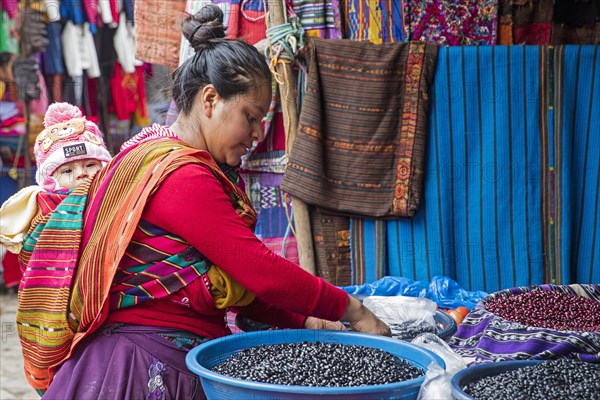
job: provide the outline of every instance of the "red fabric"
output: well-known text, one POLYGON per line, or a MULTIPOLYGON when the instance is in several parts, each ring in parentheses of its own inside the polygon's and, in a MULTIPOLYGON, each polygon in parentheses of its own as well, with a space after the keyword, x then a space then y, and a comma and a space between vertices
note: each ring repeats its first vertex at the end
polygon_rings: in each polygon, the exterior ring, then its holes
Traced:
POLYGON ((85 13, 89 22, 95 24, 98 22, 98 0, 84 0, 83 2, 84 10, 85 8, 85 13))
POLYGON ((119 120, 129 120, 132 114, 136 111, 139 99, 138 86, 138 75, 135 73, 125 73, 121 65, 116 61, 113 75, 110 79, 110 87, 112 96, 112 100, 108 110, 114 112, 119 120))
POLYGON ((550 43, 551 33, 551 23, 532 23, 525 26, 513 26, 513 43, 516 44, 543 45, 547 45, 550 43))
POLYGON ((22 273, 18 263, 18 255, 7 251, 2 261, 3 273, 4 286, 8 288, 18 285, 22 277, 22 273))
MULTIPOLYGON (((145 208, 141 218, 182 238, 259 298, 247 307, 236 308, 237 312, 257 320, 284 328, 302 326, 307 315, 338 321, 343 315, 348 299, 346 292, 306 272, 291 262, 278 256, 269 250, 243 222, 235 212, 220 183, 206 167, 199 165, 188 165, 180 168, 167 177, 145 208)), ((230 333, 224 324, 225 312, 214 308, 212 297, 200 279, 191 285, 160 301, 152 301, 114 312, 109 317, 109 321, 118 322, 139 323, 143 325, 166 326, 188 330, 197 334, 214 338, 230 333)))
POLYGON ((39 192, 36 199, 41 211, 44 216, 54 211, 57 207, 67 196, 66 192, 61 193, 61 192, 54 193, 52 192, 39 192))
POLYGON ((115 24, 119 24, 120 20, 119 9, 118 4, 118 0, 109 0, 110 2, 111 13, 112 15, 113 21, 115 24))
POLYGON ((89 108, 89 113, 84 113, 87 119, 97 124, 99 123, 99 116, 98 83, 98 78, 87 78, 86 80, 88 96, 89 108))

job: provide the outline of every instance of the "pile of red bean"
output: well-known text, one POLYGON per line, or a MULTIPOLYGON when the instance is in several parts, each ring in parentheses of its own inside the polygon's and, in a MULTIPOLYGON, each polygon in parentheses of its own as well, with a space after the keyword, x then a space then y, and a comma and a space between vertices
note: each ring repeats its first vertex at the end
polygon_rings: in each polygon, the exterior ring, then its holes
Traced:
POLYGON ((485 303, 485 309, 506 320, 519 323, 533 327, 548 328, 556 330, 568 330, 592 332, 600 332, 600 302, 572 294, 555 291, 536 290, 521 294, 506 296, 499 296, 485 303))

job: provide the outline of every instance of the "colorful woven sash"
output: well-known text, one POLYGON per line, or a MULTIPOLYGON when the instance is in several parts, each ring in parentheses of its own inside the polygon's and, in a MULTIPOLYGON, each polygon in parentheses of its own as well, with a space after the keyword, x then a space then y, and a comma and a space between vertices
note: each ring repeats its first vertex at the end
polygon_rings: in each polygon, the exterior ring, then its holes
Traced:
MULTIPOLYGON (((173 139, 158 139, 143 142, 122 152, 97 174, 93 182, 77 189, 49 216, 47 223, 39 225, 39 236, 33 235, 26 249, 31 255, 22 284, 17 319, 23 346, 27 379, 34 389, 46 389, 56 368, 68 359, 77 343, 100 327, 107 317, 109 306, 109 293, 121 259, 129 244, 149 196, 154 193, 170 172, 185 164, 195 163, 207 166, 219 180, 238 214, 247 225, 254 229, 256 215, 244 193, 224 175, 209 154, 195 149, 173 139), (54 271, 52 275, 41 272, 54 271), (86 210, 82 218, 82 209, 86 210), (63 263, 70 267, 62 267, 63 263)), ((135 302, 133 298, 123 296, 120 303, 135 302)), ((149 279, 142 284, 152 285, 153 280, 149 279)), ((193 274, 197 274, 200 266, 196 265, 193 274)))
POLYGON ((75 190, 58 205, 54 212, 45 215, 35 222, 24 241, 22 250, 19 255, 20 263, 26 267, 20 284, 16 317, 17 327, 22 347, 26 377, 34 389, 45 389, 48 383, 47 369, 56 359, 60 360, 68 353, 72 336, 72 328, 65 317, 69 298, 69 290, 76 265, 82 229, 83 214, 87 200, 87 191, 90 185, 88 181, 75 190))
POLYGON ((212 265, 195 249, 189 245, 182 251, 176 252, 172 249, 179 249, 186 244, 185 240, 143 220, 138 224, 138 228, 144 235, 144 242, 131 241, 115 275, 109 296, 110 310, 125 308, 153 299, 163 298, 188 285, 207 272, 212 265))

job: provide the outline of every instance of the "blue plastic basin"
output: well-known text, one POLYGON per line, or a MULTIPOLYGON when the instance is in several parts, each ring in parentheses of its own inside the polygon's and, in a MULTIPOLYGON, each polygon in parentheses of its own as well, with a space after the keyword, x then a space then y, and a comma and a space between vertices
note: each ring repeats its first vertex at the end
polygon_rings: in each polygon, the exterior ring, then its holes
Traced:
POLYGON ((482 364, 466 368, 455 374, 452 380, 452 395, 455 400, 475 400, 472 396, 468 395, 462 388, 472 382, 486 377, 493 376, 509 371, 515 370, 521 368, 535 365, 544 361, 542 360, 522 360, 518 361, 504 361, 482 364))
POLYGON ((316 342, 366 346, 386 351, 403 359, 417 367, 427 370, 427 366, 433 361, 445 368, 443 360, 433 353, 416 345, 385 337, 351 332, 319 330, 271 330, 232 335, 205 343, 191 350, 186 357, 186 364, 191 371, 199 376, 205 393, 208 399, 222 400, 233 399, 237 400, 244 399, 345 399, 416 399, 424 377, 391 384, 356 387, 313 387, 278 385, 244 380, 230 377, 212 372, 211 368, 226 361, 229 357, 243 349, 263 345, 304 342, 316 342))

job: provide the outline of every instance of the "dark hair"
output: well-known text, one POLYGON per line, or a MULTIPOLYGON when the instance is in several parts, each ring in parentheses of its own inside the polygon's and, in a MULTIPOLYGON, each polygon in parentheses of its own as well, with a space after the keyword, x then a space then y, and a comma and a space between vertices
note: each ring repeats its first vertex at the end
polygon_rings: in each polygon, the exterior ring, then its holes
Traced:
POLYGON ((219 7, 213 4, 208 4, 194 15, 190 15, 182 22, 181 27, 183 34, 195 51, 194 55, 184 62, 173 74, 173 97, 179 111, 186 115, 190 113, 195 97, 204 86, 212 84, 223 99, 228 99, 235 95, 246 93, 254 87, 256 78, 264 78, 266 82, 270 84, 271 74, 264 57, 252 46, 240 40, 231 40, 225 39, 225 29, 223 25, 223 13, 219 7))

